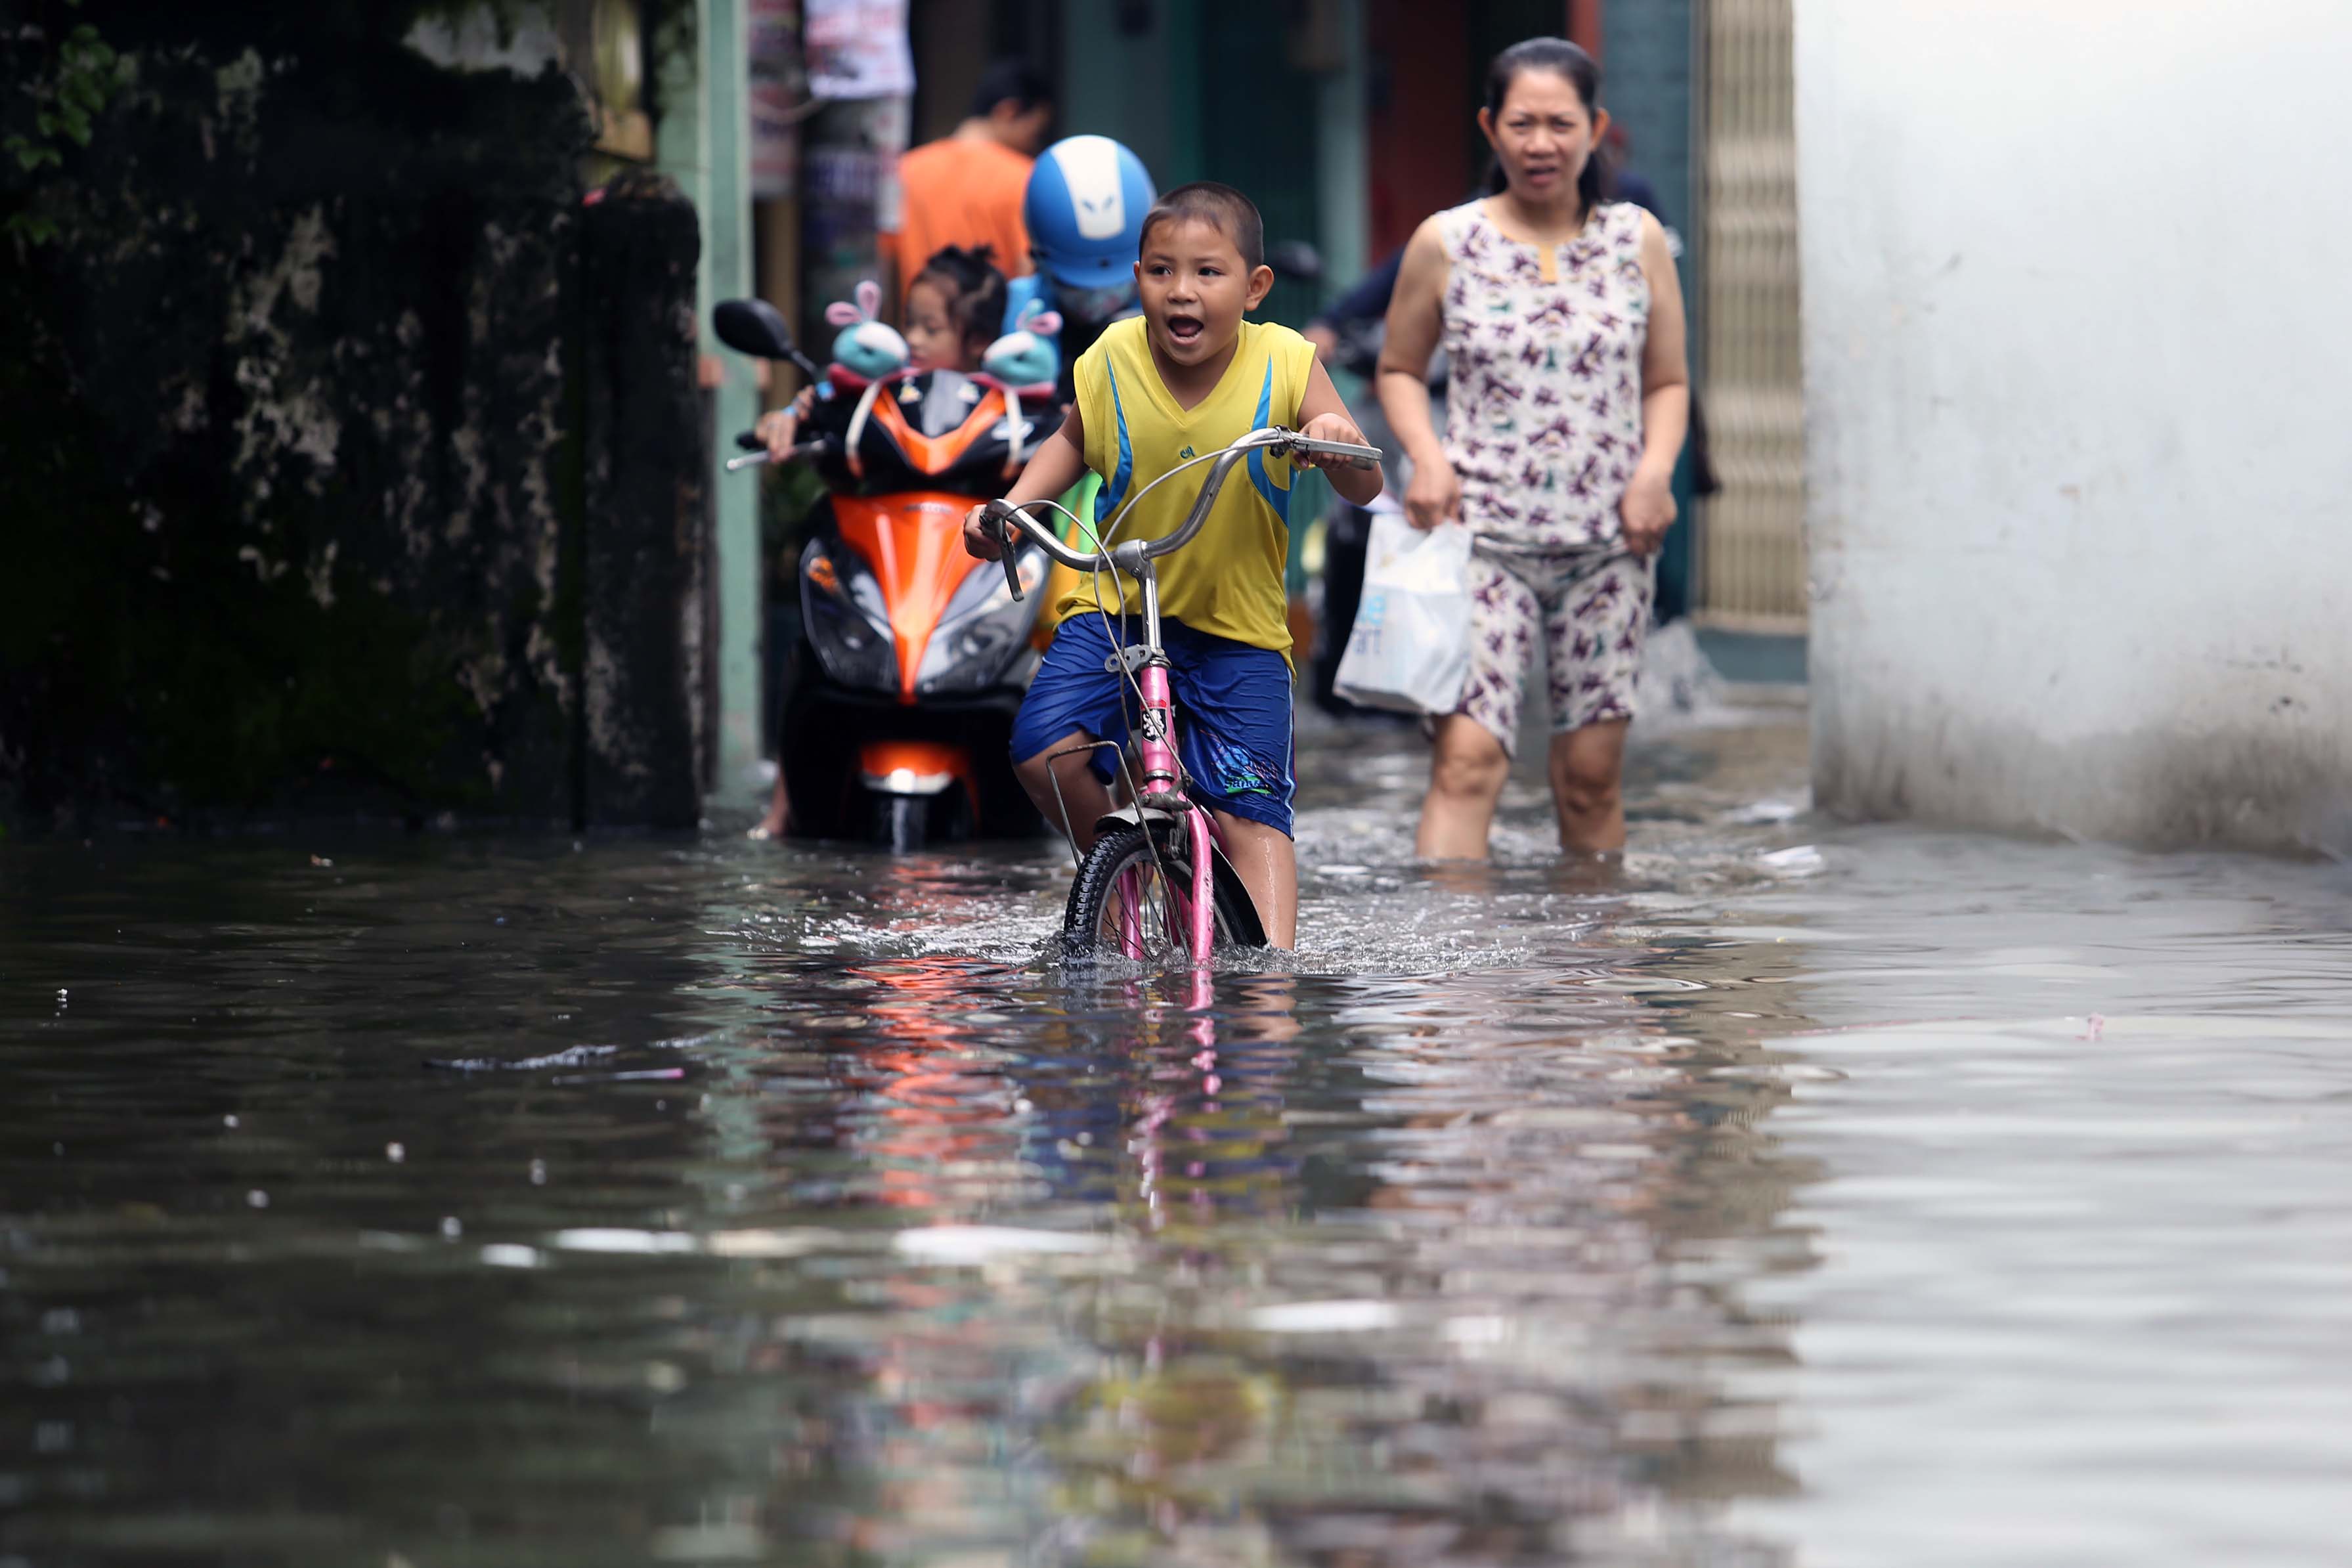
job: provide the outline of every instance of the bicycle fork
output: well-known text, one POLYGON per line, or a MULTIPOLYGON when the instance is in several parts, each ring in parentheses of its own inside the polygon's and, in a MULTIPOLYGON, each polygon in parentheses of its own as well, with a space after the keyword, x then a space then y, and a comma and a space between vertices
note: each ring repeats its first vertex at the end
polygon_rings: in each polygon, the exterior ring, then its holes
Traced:
MULTIPOLYGON (((1180 764, 1172 744, 1173 703, 1166 658, 1154 654, 1136 671, 1141 703, 1139 750, 1143 771, 1141 807, 1171 811, 1186 825, 1192 881, 1188 899, 1170 889, 1183 921, 1193 963, 1207 964, 1213 948, 1213 858, 1216 837, 1210 815, 1184 795, 1181 786, 1180 764)), ((1142 957, 1139 888, 1122 888, 1122 944, 1130 957, 1142 957)))

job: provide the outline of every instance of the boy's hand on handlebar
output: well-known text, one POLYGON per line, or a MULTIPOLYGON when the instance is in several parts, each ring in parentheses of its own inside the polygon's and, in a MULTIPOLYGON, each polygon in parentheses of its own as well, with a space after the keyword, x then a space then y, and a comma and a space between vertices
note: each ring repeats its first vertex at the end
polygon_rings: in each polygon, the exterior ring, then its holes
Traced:
MULTIPOLYGON (((1325 413, 1308 421, 1299 434, 1311 439, 1362 446, 1370 445, 1363 434, 1352 421, 1339 414, 1325 413)), ((1339 455, 1309 451, 1297 454, 1296 462, 1318 468, 1341 468, 1352 465, 1356 459, 1339 455)))
POLYGON ((1003 551, 998 530, 987 518, 987 502, 970 509, 964 521, 963 540, 968 553, 979 559, 993 561, 1001 558, 1003 551))

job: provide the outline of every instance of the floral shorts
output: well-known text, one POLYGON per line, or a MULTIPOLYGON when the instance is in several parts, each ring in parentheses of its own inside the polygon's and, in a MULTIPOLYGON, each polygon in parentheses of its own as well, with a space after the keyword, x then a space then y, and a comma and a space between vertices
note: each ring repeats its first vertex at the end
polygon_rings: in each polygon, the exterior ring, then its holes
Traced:
POLYGON ((1458 711, 1475 719, 1515 755, 1527 669, 1540 637, 1546 657, 1552 730, 1562 734, 1597 722, 1633 718, 1637 678, 1654 586, 1654 557, 1636 557, 1609 546, 1589 551, 1538 554, 1497 547, 1480 541, 1470 560, 1471 660, 1458 711))

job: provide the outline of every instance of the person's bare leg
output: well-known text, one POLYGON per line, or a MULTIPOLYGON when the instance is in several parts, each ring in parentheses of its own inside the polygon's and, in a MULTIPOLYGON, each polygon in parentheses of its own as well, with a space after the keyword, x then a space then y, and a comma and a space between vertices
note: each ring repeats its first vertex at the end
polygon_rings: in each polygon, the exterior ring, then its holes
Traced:
POLYGON ((1089 746, 1094 737, 1075 731, 1046 747, 1038 754, 1015 764, 1015 772, 1026 793, 1053 828, 1066 833, 1080 856, 1092 847, 1096 838, 1095 824, 1114 807, 1109 792, 1088 766, 1097 752, 1089 746))
POLYGON ((761 822, 748 836, 757 839, 770 839, 782 837, 787 832, 789 825, 789 803, 785 781, 780 767, 770 804, 761 822))
POLYGON ((1467 714, 1455 713, 1438 721, 1432 761, 1431 783, 1423 803, 1417 836, 1416 853, 1423 859, 1484 859, 1488 854, 1488 838, 1495 809, 1509 773, 1510 759, 1498 738, 1467 714))
POLYGON ((1295 946, 1297 907, 1295 846, 1291 838, 1275 827, 1219 810, 1213 815, 1223 834, 1229 859, 1254 902, 1271 946, 1286 950, 1295 946))
POLYGON ((1598 854, 1622 851, 1626 838, 1622 791, 1622 767, 1629 721, 1618 719, 1595 723, 1553 737, 1549 753, 1549 773, 1564 851, 1598 854))

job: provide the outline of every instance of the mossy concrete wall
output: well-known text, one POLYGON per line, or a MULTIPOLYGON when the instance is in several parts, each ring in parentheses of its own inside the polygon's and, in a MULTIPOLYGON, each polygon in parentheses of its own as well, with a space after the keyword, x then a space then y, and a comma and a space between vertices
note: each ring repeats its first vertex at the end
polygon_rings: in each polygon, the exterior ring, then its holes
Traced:
MULTIPOLYGON (((656 185, 584 205, 578 160, 591 135, 586 100, 565 75, 448 72, 406 49, 402 6, 170 8, 126 4, 97 16, 128 68, 90 142, 37 188, 7 193, 58 221, 55 244, 0 249, 0 315, 15 342, 0 359, 6 562, 0 573, 0 822, 80 830, 119 820, 219 822, 324 812, 421 822, 452 815, 529 822, 691 823, 702 795, 706 468, 694 380, 694 213, 656 185)), ((22 36, 0 46, 13 80, 36 68, 22 36)))

